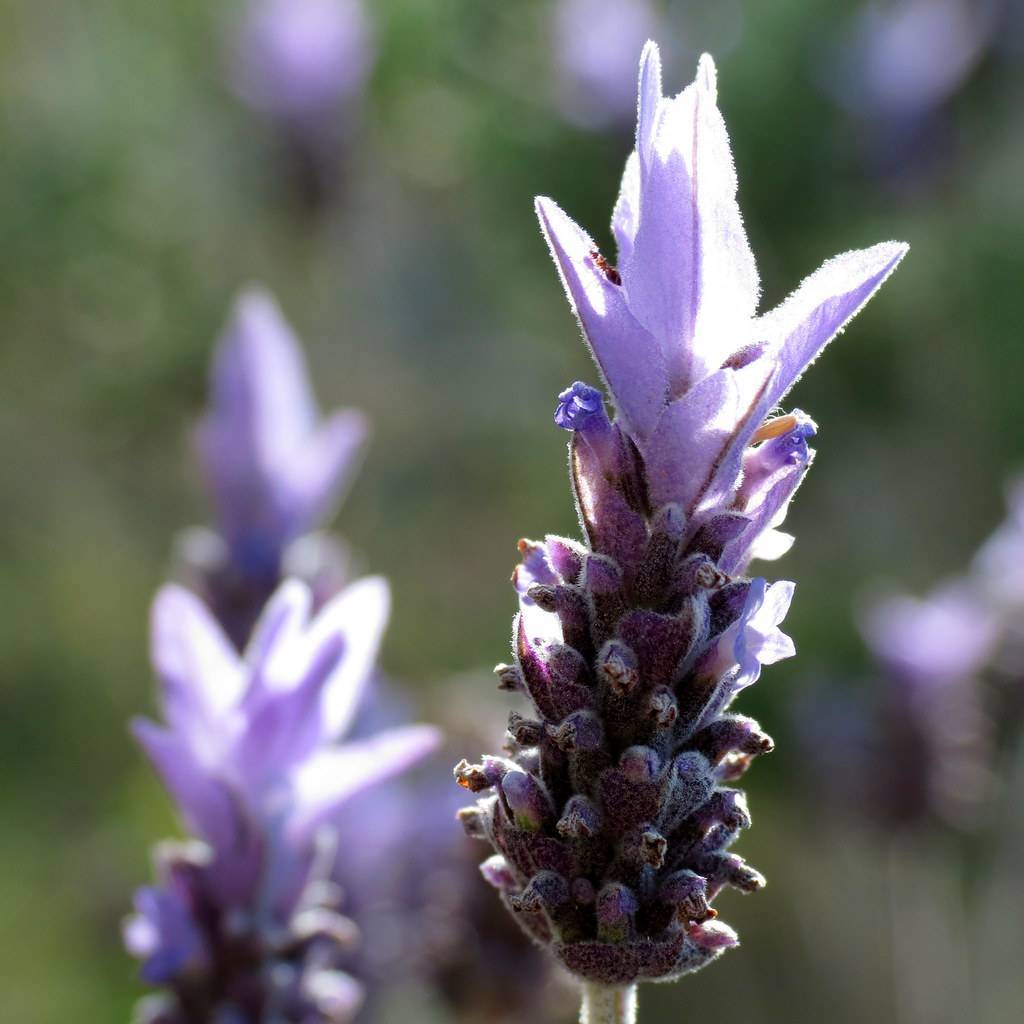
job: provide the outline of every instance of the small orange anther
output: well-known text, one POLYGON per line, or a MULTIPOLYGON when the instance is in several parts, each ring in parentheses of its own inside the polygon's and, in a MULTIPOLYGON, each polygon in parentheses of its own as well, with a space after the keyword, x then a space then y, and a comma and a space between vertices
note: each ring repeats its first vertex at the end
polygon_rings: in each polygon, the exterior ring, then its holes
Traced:
POLYGON ((798 426, 798 418, 794 413, 768 419, 753 433, 750 443, 754 444, 786 434, 798 426))

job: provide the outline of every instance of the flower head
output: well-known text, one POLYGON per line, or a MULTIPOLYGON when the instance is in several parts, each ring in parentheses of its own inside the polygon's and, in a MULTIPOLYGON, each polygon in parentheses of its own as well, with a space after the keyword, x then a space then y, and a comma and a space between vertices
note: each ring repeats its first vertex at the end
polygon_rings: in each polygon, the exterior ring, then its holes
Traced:
MULTIPOLYGON (((169 984, 179 995, 198 986, 210 1011, 243 1000, 247 977, 280 960, 279 978, 292 978, 274 998, 317 1007, 322 1016, 282 1015, 281 1019, 337 1020, 329 1010, 342 996, 333 956, 319 957, 315 971, 303 960, 308 943, 340 949, 350 938, 351 926, 337 914, 336 902, 322 883, 329 877, 331 856, 321 856, 321 845, 339 808, 354 795, 408 767, 437 745, 437 731, 427 726, 406 726, 340 744, 372 671, 377 644, 387 613, 387 589, 380 579, 365 579, 350 586, 311 619, 312 594, 303 583, 285 582, 268 605, 243 655, 239 655, 205 606, 189 591, 169 585, 158 594, 152 614, 152 655, 160 683, 164 725, 137 719, 132 730, 171 794, 189 831, 202 842, 197 846, 166 851, 159 867, 162 885, 141 891, 125 936, 131 951, 144 958, 146 979, 169 984), (224 964, 236 961, 240 974, 223 978, 224 964)), ((261 1000, 270 998, 264 986, 254 987, 261 1000)))
POLYGON ((752 557, 778 557, 793 539, 777 529, 811 461, 815 424, 801 411, 769 416, 809 363, 860 308, 901 259, 907 247, 891 242, 830 260, 774 312, 757 314, 758 278, 735 199, 736 181, 709 56, 701 58, 695 82, 674 99, 662 95, 657 47, 648 43, 641 60, 637 138, 613 218, 617 266, 548 198, 536 201, 541 226, 616 413, 611 422, 599 391, 578 381, 560 395, 555 422, 571 432, 569 466, 584 542, 558 537, 520 542, 521 563, 512 576, 521 607, 513 629, 514 663, 497 666, 500 687, 527 694, 536 717, 511 716, 506 756, 456 766, 457 782, 484 797, 461 815, 469 835, 488 838, 496 852, 483 871, 525 930, 578 976, 604 986, 675 977, 707 964, 738 939, 718 921, 710 903, 724 886, 755 892, 765 879, 729 849, 750 818, 743 793, 727 786, 773 745, 754 720, 727 711, 736 694, 759 678, 761 667, 794 654, 793 642, 779 629, 793 596, 793 584, 744 576, 752 557))
POLYGON ((628 161, 612 224, 620 253, 614 274, 587 234, 547 198, 537 200, 538 215, 570 300, 615 405, 619 424, 645 457, 654 505, 675 501, 688 513, 715 505, 731 494, 739 479, 743 454, 756 430, 809 364, 873 294, 906 253, 906 245, 888 242, 829 260, 775 310, 757 315, 759 280, 736 200, 737 184, 724 123, 717 108, 715 68, 709 56, 702 57, 695 82, 673 99, 662 96, 658 49, 650 43, 642 56, 636 149, 628 161))

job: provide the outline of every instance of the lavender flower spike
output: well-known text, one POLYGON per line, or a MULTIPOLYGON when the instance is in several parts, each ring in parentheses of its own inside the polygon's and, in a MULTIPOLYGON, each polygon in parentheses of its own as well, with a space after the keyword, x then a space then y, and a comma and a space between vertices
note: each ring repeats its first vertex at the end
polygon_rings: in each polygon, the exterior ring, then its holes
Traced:
POLYGON ((497 667, 500 686, 527 694, 536 718, 510 720, 509 757, 458 765, 457 780, 482 798, 461 814, 469 834, 488 838, 497 853, 484 871, 522 927, 584 982, 584 1021, 617 1024, 635 1019, 634 982, 670 979, 702 967, 738 941, 710 904, 724 886, 755 892, 765 879, 728 848, 751 820, 742 791, 729 787, 772 742, 754 720, 728 711, 734 697, 768 665, 795 652, 781 626, 794 586, 745 575, 751 558, 780 555, 792 540, 777 529, 810 463, 814 423, 800 410, 766 419, 808 365, 896 267, 907 246, 891 242, 831 259, 774 312, 757 315, 758 278, 735 199, 736 180, 724 124, 716 107, 714 63, 704 56, 694 83, 674 99, 662 96, 658 50, 649 43, 642 56, 636 152, 630 157, 612 223, 619 249, 617 268, 599 254, 590 238, 547 198, 536 201, 542 229, 618 415, 609 421, 601 392, 579 381, 560 395, 555 422, 572 432, 569 464, 584 542, 557 537, 519 543, 522 560, 513 577, 521 605, 513 630, 514 663, 497 667))
POLYGON ((328 882, 333 858, 330 823, 338 808, 354 794, 405 769, 437 746, 437 731, 427 726, 406 726, 340 745, 371 669, 380 617, 372 606, 381 599, 382 580, 353 583, 310 621, 311 591, 298 581, 285 582, 267 606, 243 656, 239 656, 206 607, 190 592, 172 584, 159 592, 152 613, 152 657, 161 684, 164 725, 137 719, 132 729, 177 805, 184 823, 198 842, 161 847, 157 856, 158 885, 138 891, 135 916, 126 923, 126 946, 143 960, 143 979, 166 988, 168 995, 146 1003, 143 1019, 170 1024, 212 1020, 348 1021, 358 1001, 358 986, 337 967, 354 928, 339 912, 338 895, 328 882))
MULTIPOLYGON (((369 429, 363 415, 351 410, 337 411, 321 421, 300 345, 270 294, 252 288, 239 296, 230 320, 218 344, 211 372, 211 402, 195 433, 196 448, 217 513, 217 536, 202 530, 191 530, 185 542, 185 561, 198 570, 199 584, 222 621, 231 621, 230 634, 238 647, 244 646, 258 613, 286 573, 297 542, 331 515, 352 478, 369 429)), ((334 559, 329 544, 320 541, 320 561, 334 559)))

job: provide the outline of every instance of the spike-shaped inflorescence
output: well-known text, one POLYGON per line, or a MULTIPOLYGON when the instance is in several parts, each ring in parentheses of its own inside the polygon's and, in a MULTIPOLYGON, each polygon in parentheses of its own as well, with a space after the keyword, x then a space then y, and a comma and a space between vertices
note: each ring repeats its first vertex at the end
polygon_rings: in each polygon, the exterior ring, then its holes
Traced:
POLYGON ((318 608, 348 583, 348 558, 343 542, 318 530, 333 514, 358 466, 368 432, 368 421, 357 410, 338 410, 321 419, 301 345, 270 293, 252 288, 241 293, 219 341, 210 372, 210 401, 195 431, 195 446, 216 515, 216 529, 191 528, 179 540, 179 559, 187 583, 205 599, 237 648, 242 651, 263 608, 284 579, 298 577, 310 585, 318 608))
POLYGON ((823 267, 775 312, 756 317, 757 277, 735 201, 736 180, 715 95, 714 65, 703 57, 695 83, 673 100, 662 97, 657 49, 650 43, 642 60, 637 151, 629 161, 613 223, 620 253, 617 269, 599 254, 590 238, 549 200, 538 200, 540 220, 567 292, 616 408, 611 422, 602 392, 578 381, 560 395, 555 422, 571 432, 570 471, 584 542, 558 537, 520 542, 521 563, 512 577, 521 603, 513 628, 513 662, 497 666, 499 686, 526 695, 533 714, 511 714, 506 755, 457 765, 456 780, 481 798, 460 814, 468 834, 489 840, 495 851, 482 870, 524 929, 599 993, 645 979, 669 979, 702 967, 738 940, 711 905, 724 886, 755 892, 765 880, 730 848, 750 820, 743 792, 732 786, 772 743, 755 720, 730 712, 732 699, 768 665, 795 652, 780 628, 794 585, 744 575, 751 558, 781 555, 792 539, 776 529, 810 462, 814 423, 801 412, 769 416, 806 366, 892 271, 906 247, 891 243, 839 257, 823 267))

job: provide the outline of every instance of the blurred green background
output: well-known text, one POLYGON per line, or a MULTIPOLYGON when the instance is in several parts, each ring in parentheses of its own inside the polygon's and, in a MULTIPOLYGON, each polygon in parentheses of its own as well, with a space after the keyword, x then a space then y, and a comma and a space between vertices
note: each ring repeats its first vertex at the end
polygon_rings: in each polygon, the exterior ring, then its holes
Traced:
MULTIPOLYGON (((628 124, 583 129, 561 113, 551 4, 532 0, 373 0, 378 60, 363 103, 352 109, 335 193, 315 208, 296 194, 279 134, 225 86, 225 38, 241 6, 228 0, 140 4, 131 0, 1 0, 0 5, 0 432, 4 445, 0 538, 0 1018, 6 1021, 123 1021, 139 992, 134 965, 120 950, 118 925, 134 886, 148 876, 148 845, 176 829, 170 808, 124 728, 128 717, 153 705, 145 639, 148 600, 166 575, 173 534, 208 517, 188 448, 188 428, 204 402, 207 358, 237 288, 253 280, 269 286, 306 343, 322 404, 360 406, 376 426, 368 460, 336 524, 370 568, 391 578, 395 604, 382 664, 409 685, 422 716, 432 717, 450 677, 485 669, 506 655, 513 594, 507 582, 520 536, 576 532, 565 472, 565 437, 550 421, 556 393, 575 378, 597 382, 532 216, 532 196, 551 194, 612 252, 607 224, 631 138, 628 124)), ((733 138, 742 205, 770 306, 830 254, 893 237, 912 243, 905 265, 795 393, 820 426, 817 462, 788 519, 799 543, 774 572, 800 582, 788 624, 801 656, 770 670, 744 704, 783 743, 748 779, 756 824, 740 850, 770 878, 766 893, 720 901, 745 944, 702 975, 643 993, 650 1022, 733 1011, 747 1021, 943 1020, 953 995, 929 1018, 908 1016, 891 937, 904 928, 884 881, 893 864, 857 826, 826 839, 793 779, 801 769, 785 743, 792 704, 808 677, 842 675, 864 661, 850 609, 880 579, 920 590, 961 566, 1002 515, 1004 479, 1024 462, 1024 286, 1024 79, 1021 49, 1004 22, 958 83, 926 113, 924 145, 895 145, 878 115, 835 102, 827 84, 835 50, 860 6, 827 0, 663 3, 668 88, 682 88, 703 48, 719 60, 719 99, 733 138)), ((499 727, 507 708, 482 671, 479 697, 499 727)), ((1009 996, 979 1020, 1016 1020, 1009 996)))

